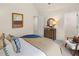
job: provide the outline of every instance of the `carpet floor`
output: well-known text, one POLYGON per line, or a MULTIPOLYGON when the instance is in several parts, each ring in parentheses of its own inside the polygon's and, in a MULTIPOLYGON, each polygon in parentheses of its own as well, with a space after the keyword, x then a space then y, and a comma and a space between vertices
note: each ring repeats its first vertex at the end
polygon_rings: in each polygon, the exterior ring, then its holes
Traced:
POLYGON ((55 42, 60 46, 62 53, 63 56, 72 56, 72 54, 70 50, 64 46, 65 44, 66 43, 62 40, 57 40, 53 41, 55 42))

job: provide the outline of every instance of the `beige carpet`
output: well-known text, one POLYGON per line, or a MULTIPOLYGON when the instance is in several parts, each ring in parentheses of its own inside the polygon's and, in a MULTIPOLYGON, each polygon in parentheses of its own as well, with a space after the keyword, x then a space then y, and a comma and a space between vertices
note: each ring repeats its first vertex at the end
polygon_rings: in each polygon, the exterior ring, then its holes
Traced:
POLYGON ((61 53, 60 46, 53 41, 53 40, 46 38, 35 38, 37 39, 33 38, 24 38, 24 40, 25 40, 34 46, 38 48, 42 51, 48 56, 61 56, 62 54, 61 53))
POLYGON ((59 44, 60 47, 62 51, 62 55, 65 56, 72 56, 72 54, 69 48, 65 47, 67 48, 64 47, 65 43, 65 41, 63 40, 55 40, 54 42, 58 44, 59 44))

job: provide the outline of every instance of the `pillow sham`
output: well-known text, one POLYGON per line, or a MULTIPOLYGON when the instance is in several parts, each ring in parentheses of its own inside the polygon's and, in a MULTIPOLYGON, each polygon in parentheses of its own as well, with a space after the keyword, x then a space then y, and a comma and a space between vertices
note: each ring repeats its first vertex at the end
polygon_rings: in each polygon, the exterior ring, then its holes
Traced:
POLYGON ((3 42, 4 38, 5 38, 3 33, 1 31, 0 34, 0 49, 4 48, 3 47, 3 42))
POLYGON ((11 42, 12 46, 14 51, 16 52, 17 48, 16 50, 16 46, 12 39, 12 35, 8 34, 5 34, 5 38, 10 42, 11 42))
POLYGON ((4 50, 6 56, 14 56, 16 54, 13 49, 12 45, 7 39, 3 40, 5 41, 5 45, 4 50))
POLYGON ((17 53, 21 52, 20 51, 21 45, 19 40, 20 39, 12 35, 8 34, 7 36, 6 34, 6 39, 10 41, 13 47, 13 50, 17 53))
POLYGON ((19 38, 18 38, 14 36, 12 38, 12 42, 14 42, 13 45, 15 42, 15 45, 17 49, 16 48, 16 53, 19 53, 21 48, 21 44, 20 43, 19 38))
POLYGON ((1 49, 0 50, 0 56, 5 56, 5 53, 3 48, 1 49))
POLYGON ((13 49, 16 53, 17 50, 15 42, 12 40, 11 43, 13 47, 13 49))
POLYGON ((5 36, 8 41, 9 39, 10 43, 12 39, 12 35, 8 34, 5 35, 5 36))
POLYGON ((79 38, 75 36, 74 35, 73 41, 77 43, 79 43, 79 38))

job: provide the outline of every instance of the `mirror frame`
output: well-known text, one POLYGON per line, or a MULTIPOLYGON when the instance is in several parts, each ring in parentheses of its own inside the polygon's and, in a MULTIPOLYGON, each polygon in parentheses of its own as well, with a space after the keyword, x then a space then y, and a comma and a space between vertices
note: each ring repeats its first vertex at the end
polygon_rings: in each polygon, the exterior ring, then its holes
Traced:
POLYGON ((47 26, 52 27, 54 26, 50 26, 50 20, 56 21, 55 20, 54 18, 49 18, 47 21, 47 26))

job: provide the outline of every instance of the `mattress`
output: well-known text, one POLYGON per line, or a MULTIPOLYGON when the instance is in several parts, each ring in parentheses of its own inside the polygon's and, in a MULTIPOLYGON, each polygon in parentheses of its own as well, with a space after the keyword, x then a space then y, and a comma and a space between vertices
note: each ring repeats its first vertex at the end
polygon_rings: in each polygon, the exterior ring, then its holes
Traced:
POLYGON ((44 52, 43 52, 39 49, 33 46, 29 43, 25 41, 21 38, 19 38, 21 45, 21 52, 16 54, 18 56, 46 56, 44 52))
MULTIPOLYGON (((46 56, 44 52, 43 52, 39 49, 33 46, 32 45, 21 38, 19 38, 20 44, 21 44, 21 48, 19 53, 14 52, 11 42, 10 42, 7 40, 5 40, 6 44, 7 44, 6 49, 8 55, 11 56, 46 56)), ((0 56, 5 56, 6 55, 3 49, 1 49, 0 52, 0 56)))
POLYGON ((28 42, 34 46, 38 48, 42 51, 48 56, 61 56, 62 54, 61 53, 60 46, 53 41, 53 40, 46 38, 23 38, 24 40, 28 42))

